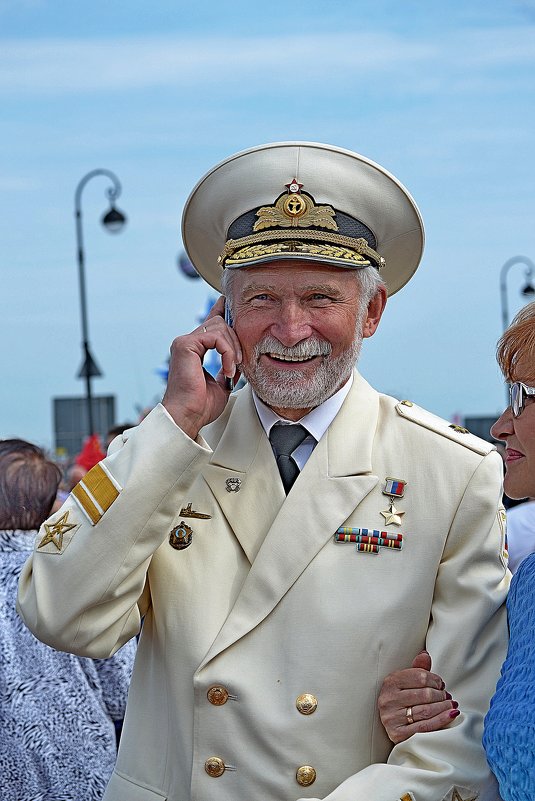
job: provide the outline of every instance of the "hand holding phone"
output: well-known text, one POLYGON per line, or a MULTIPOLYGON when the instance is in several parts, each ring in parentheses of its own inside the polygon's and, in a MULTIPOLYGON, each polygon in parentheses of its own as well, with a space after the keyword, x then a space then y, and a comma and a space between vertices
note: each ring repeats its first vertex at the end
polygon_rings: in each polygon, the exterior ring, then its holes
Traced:
POLYGON ((171 345, 171 354, 167 387, 162 403, 178 426, 190 437, 195 440, 201 428, 216 419, 223 411, 234 383, 233 378, 237 373, 236 367, 242 360, 241 346, 226 312, 224 298, 220 297, 210 312, 205 321, 190 333, 176 338, 171 345), (223 370, 214 378, 203 367, 203 360, 207 350, 215 349, 221 356, 223 370))

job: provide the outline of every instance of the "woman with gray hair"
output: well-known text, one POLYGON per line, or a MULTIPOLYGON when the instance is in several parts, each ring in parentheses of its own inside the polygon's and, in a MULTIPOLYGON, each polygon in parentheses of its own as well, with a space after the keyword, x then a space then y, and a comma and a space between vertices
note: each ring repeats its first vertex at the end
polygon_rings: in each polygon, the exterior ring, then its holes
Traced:
MULTIPOLYGON (((123 719, 135 648, 134 643, 129 643, 109 660, 92 660, 57 651, 37 640, 25 626, 16 611, 17 584, 22 567, 33 548, 37 531, 50 512, 61 476, 59 468, 36 446, 20 439, 0 440, 0 783, 3 801, 98 801, 102 796, 116 758, 116 737, 114 723, 123 719)), ((60 536, 51 526, 45 535, 52 538, 60 536)))

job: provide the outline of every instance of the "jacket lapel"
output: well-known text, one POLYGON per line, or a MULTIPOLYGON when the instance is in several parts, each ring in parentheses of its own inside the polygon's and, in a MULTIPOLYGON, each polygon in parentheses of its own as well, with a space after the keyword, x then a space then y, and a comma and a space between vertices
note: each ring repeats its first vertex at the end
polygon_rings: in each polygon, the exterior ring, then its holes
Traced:
POLYGON ((233 530, 250 562, 253 562, 264 539, 286 498, 271 447, 257 416, 250 389, 246 388, 238 395, 227 425, 209 463, 203 470, 204 477, 229 524, 233 530), (239 479, 239 489, 232 491, 236 486, 232 479, 239 479))
MULTIPOLYGON (((363 499, 377 485, 378 477, 371 474, 371 455, 379 408, 378 394, 356 373, 352 388, 335 419, 316 447, 287 498, 285 499, 275 462, 270 453, 273 470, 265 470, 266 460, 259 460, 264 472, 257 476, 242 462, 247 482, 252 488, 249 504, 238 517, 238 526, 245 528, 254 524, 267 530, 232 610, 202 663, 201 667, 260 623, 273 609, 314 558, 363 499), (257 508, 260 502, 260 518, 257 524, 257 508), (275 496, 271 501, 266 496, 275 496)), ((221 504, 231 524, 235 526, 233 509, 221 499, 221 504)), ((270 447, 262 429, 257 437, 256 448, 261 448, 258 438, 270 447)), ((252 468, 256 460, 249 461, 252 468)))

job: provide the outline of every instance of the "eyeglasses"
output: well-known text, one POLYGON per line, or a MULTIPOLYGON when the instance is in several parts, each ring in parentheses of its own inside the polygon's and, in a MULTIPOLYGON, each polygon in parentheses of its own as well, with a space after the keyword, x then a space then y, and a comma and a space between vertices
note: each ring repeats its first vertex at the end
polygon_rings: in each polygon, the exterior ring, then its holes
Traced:
POLYGON ((524 409, 525 399, 528 396, 535 396, 535 387, 531 387, 526 385, 521 382, 512 382, 509 387, 510 397, 510 404, 514 418, 518 418, 524 409))

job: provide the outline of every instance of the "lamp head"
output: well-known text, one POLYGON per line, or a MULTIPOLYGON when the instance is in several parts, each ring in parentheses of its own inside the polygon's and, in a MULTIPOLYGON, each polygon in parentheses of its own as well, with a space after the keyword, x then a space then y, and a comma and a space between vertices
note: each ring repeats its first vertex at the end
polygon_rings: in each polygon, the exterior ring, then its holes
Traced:
POLYGON ((525 297, 533 297, 535 294, 535 288, 532 283, 533 271, 530 266, 526 271, 525 278, 525 284, 521 290, 521 294, 525 297))
POLYGON ((103 215, 101 219, 102 223, 110 233, 118 233, 124 226, 127 220, 126 216, 119 210, 112 203, 108 212, 103 215))

